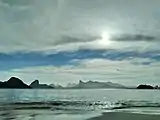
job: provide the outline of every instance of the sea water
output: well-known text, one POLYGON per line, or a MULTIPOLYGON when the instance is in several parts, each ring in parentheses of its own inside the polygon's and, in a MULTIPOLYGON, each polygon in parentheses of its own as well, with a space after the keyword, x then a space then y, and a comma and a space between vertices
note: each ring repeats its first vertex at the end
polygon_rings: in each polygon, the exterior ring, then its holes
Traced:
POLYGON ((82 89, 68 90, 42 89, 0 89, 0 120, 57 120, 83 120, 100 115, 103 112, 126 112, 144 114, 160 114, 160 90, 147 90, 125 89, 82 89))

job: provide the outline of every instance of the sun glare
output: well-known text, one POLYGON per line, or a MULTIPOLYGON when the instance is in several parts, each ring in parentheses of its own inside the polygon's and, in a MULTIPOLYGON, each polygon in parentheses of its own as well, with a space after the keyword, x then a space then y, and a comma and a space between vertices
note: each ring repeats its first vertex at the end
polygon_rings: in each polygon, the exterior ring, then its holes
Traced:
POLYGON ((104 45, 109 45, 111 43, 110 39, 110 35, 108 33, 104 32, 105 33, 102 33, 100 41, 99 39, 99 44, 104 45))

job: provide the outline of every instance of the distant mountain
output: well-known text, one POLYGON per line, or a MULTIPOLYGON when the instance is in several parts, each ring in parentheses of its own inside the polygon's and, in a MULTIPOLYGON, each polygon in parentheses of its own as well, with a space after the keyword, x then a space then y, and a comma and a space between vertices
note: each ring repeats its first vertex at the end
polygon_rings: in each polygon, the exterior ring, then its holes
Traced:
POLYGON ((70 88, 81 89, 86 88, 86 89, 101 88, 128 88, 124 86, 117 83, 107 82, 102 82, 94 81, 90 81, 84 82, 80 80, 78 84, 75 84, 73 87, 73 83, 71 87, 67 87, 70 88))
POLYGON ((140 85, 136 88, 139 89, 157 89, 153 87, 154 86, 148 85, 140 85))
POLYGON ((68 83, 67 86, 67 87, 71 88, 69 87, 74 87, 78 84, 74 83, 68 83))
MULTIPOLYGON (((107 82, 90 81, 84 82, 80 80, 78 84, 73 83, 73 84, 71 83, 66 86, 68 87, 64 87, 60 85, 49 84, 51 85, 44 84, 40 84, 39 80, 36 80, 32 82, 29 86, 26 84, 20 79, 15 77, 11 77, 8 81, 2 82, 0 82, 0 88, 7 88, 24 89, 28 88, 39 89, 88 89, 105 88, 115 88, 126 89, 124 88, 129 89, 133 89, 135 88, 127 87, 117 83, 107 82)), ((142 89, 148 86, 142 86, 142 85, 136 88, 141 89, 142 89)))
POLYGON ((12 88, 19 89, 32 88, 26 84, 21 81, 23 80, 19 80, 21 79, 15 77, 11 77, 8 81, 2 82, 0 82, 0 88, 12 88))
POLYGON ((63 89, 64 87, 60 85, 49 84, 51 85, 48 85, 56 89, 63 89))
POLYGON ((32 88, 37 89, 51 89, 55 87, 45 84, 40 84, 38 80, 33 81, 29 86, 32 88))

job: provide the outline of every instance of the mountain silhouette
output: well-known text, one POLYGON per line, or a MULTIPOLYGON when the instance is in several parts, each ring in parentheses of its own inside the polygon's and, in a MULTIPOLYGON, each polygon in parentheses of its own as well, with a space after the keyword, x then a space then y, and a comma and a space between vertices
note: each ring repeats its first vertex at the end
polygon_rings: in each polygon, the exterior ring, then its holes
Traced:
POLYGON ((14 77, 11 77, 8 81, 2 82, 0 82, 0 88, 13 88, 20 89, 31 88, 31 87, 24 83, 23 82, 23 81, 18 78, 14 77))
POLYGON ((41 84, 40 85, 39 80, 37 80, 33 81, 29 86, 32 88, 37 89, 42 89, 55 88, 51 86, 46 84, 41 84))
POLYGON ((105 82, 91 81, 83 82, 81 79, 78 84, 75 84, 69 88, 83 89, 84 88, 88 89, 97 88, 126 88, 126 87, 120 84, 116 83, 109 82, 105 82))

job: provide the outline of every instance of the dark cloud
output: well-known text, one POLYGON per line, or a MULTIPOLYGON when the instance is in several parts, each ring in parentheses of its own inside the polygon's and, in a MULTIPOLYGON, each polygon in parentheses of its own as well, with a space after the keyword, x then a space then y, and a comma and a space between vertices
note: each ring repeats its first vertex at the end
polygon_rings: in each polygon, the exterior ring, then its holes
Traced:
POLYGON ((101 38, 102 37, 94 36, 87 36, 75 37, 67 36, 63 36, 61 37, 60 38, 60 39, 54 42, 54 45, 61 45, 73 43, 89 42, 91 42, 101 38))
POLYGON ((156 39, 156 37, 150 35, 138 34, 122 34, 120 35, 116 35, 112 37, 112 40, 115 41, 146 41, 150 42, 151 41, 155 41, 156 39))
POLYGON ((148 65, 152 64, 152 61, 147 61, 149 62, 131 62, 132 64, 137 65, 148 65))

